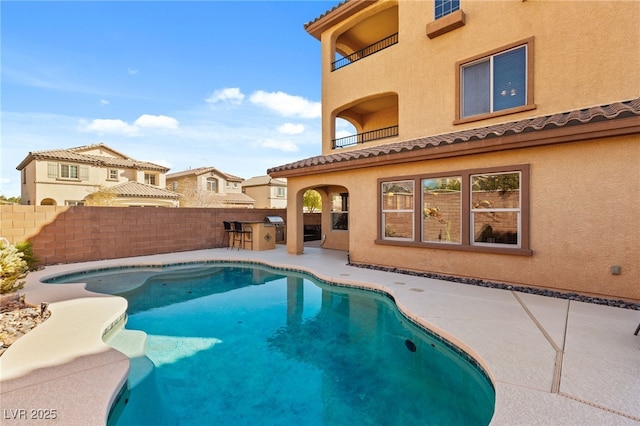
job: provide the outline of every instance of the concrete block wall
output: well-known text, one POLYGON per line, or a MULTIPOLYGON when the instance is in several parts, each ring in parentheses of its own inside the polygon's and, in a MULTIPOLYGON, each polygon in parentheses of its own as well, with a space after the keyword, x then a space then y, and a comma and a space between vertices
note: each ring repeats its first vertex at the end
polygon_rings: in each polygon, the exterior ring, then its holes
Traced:
POLYGON ((224 238, 223 221, 262 221, 266 215, 280 215, 286 220, 286 209, 278 209, 150 208, 95 207, 81 206, 37 206, 5 205, 0 207, 0 237, 5 238, 11 243, 26 241, 33 243, 34 253, 44 265, 79 262, 222 247, 224 238))

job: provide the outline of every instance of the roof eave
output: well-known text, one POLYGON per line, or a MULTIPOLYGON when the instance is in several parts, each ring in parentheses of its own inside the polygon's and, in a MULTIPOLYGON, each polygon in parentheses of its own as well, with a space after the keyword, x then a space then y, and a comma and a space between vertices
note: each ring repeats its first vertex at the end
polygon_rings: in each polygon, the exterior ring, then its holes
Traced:
POLYGON ((268 171, 271 176, 286 178, 388 165, 454 157, 557 144, 636 134, 640 134, 640 116, 630 117, 548 129, 486 138, 479 140, 472 140, 450 144, 433 145, 346 160, 289 169, 276 170, 272 169, 268 171))
POLYGON ((354 15, 379 0, 348 0, 313 21, 310 22, 305 25, 305 30, 312 36, 318 40, 321 40, 321 34, 329 28, 338 23, 354 15))

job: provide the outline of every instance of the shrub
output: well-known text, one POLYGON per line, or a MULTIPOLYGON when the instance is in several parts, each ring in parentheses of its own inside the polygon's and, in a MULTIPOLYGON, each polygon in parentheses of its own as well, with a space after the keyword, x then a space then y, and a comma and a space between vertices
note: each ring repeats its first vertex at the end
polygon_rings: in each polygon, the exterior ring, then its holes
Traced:
POLYGON ((29 269, 27 261, 23 259, 24 254, 13 245, 4 242, 0 242, 0 294, 3 294, 15 292, 23 288, 25 281, 18 281, 25 277, 29 269))
POLYGON ((33 248, 32 243, 28 242, 19 242, 15 244, 15 246, 19 252, 23 253, 22 259, 27 262, 28 270, 32 271, 37 269, 37 264, 41 261, 33 254, 33 248))

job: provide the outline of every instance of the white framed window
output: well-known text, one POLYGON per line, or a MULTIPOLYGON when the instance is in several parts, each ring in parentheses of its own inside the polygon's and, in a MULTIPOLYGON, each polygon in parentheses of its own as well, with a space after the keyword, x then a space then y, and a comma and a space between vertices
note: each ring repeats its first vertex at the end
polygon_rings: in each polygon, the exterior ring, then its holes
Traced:
POLYGON ((460 9, 460 0, 435 0, 435 19, 438 19, 460 9))
POLYGON ((521 172, 506 172, 504 173, 478 174, 470 176, 471 196, 470 206, 471 232, 471 245, 495 245, 520 246, 522 201, 521 196, 521 172))
POLYGON ((79 167, 76 165, 67 164, 61 163, 60 166, 59 173, 59 177, 63 179, 79 179, 79 167))
POLYGON ((276 196, 279 197, 285 197, 286 195, 286 188, 284 187, 277 187, 276 190, 276 196))
POLYGON ((118 180, 118 170, 116 169, 109 169, 108 172, 108 179, 111 180, 118 180))
POLYGON ((157 175, 155 174, 150 173, 146 173, 145 172, 144 177, 145 184, 152 185, 157 185, 157 175))
POLYGON ((217 193, 218 191, 218 180, 214 178, 210 177, 206 179, 206 189, 211 192, 217 193))
POLYGON ((456 120, 454 124, 527 110, 535 108, 533 97, 533 37, 457 63, 458 71, 456 78, 456 89, 459 94, 456 111, 456 120))
POLYGON ((414 180, 403 180, 399 181, 381 182, 381 223, 382 227, 381 231, 383 239, 392 240, 405 240, 409 241, 414 239, 414 231, 415 227, 414 222, 414 180))
POLYGON ((348 193, 341 193, 339 194, 331 194, 331 212, 332 230, 349 230, 348 199, 348 193))
POLYGON ((529 202, 529 164, 454 171, 450 173, 430 174, 378 180, 380 193, 379 218, 381 228, 376 242, 380 244, 390 244, 418 246, 456 250, 488 251, 524 255, 530 255, 529 217, 530 213, 529 202), (421 199, 415 199, 413 189, 421 186, 421 199), (414 221, 421 221, 421 232, 414 232, 414 221))
POLYGON ((421 180, 422 190, 422 242, 449 243, 461 244, 462 240, 462 176, 438 177, 426 178, 421 180))

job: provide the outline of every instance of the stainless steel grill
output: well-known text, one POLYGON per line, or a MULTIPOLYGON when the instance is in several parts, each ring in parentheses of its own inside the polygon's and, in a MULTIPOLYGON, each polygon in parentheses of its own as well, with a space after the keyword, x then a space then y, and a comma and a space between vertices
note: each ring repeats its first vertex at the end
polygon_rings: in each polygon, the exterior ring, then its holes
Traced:
POLYGON ((265 216, 264 221, 265 224, 269 224, 275 226, 275 239, 276 243, 284 243, 286 238, 286 226, 285 222, 283 218, 279 216, 265 216))

